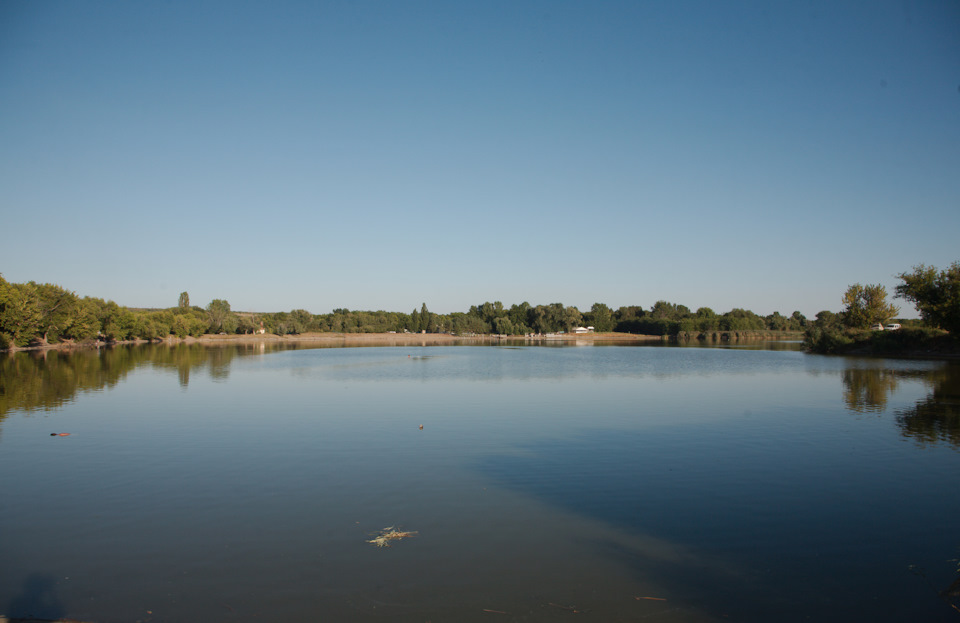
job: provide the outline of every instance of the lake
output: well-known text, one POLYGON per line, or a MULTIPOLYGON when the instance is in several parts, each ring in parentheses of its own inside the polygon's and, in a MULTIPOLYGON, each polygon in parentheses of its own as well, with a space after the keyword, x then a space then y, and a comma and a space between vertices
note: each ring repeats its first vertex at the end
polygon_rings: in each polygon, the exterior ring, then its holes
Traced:
POLYGON ((800 352, 798 344, 738 347, 457 345, 436 347, 290 348, 250 343, 230 346, 144 346, 80 352, 16 353, 0 362, 0 614, 104 622, 159 621, 643 621, 960 621, 960 598, 946 593, 960 575, 960 364, 947 362, 817 356, 800 352), (402 535, 381 548, 370 542, 389 528, 402 535))

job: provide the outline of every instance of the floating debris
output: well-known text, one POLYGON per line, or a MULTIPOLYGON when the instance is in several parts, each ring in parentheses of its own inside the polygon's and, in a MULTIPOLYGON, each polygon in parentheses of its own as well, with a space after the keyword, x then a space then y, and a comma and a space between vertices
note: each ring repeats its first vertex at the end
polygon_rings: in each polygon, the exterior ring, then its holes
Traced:
POLYGON ((552 607, 558 608, 563 610, 575 613, 581 613, 581 610, 577 609, 576 606, 567 606, 551 602, 547 604, 552 607))
POLYGON ((394 526, 389 526, 391 527, 384 528, 378 536, 366 542, 377 545, 379 547, 391 547, 393 541, 407 538, 411 538, 417 535, 418 531, 408 531, 402 532, 397 530, 394 526))

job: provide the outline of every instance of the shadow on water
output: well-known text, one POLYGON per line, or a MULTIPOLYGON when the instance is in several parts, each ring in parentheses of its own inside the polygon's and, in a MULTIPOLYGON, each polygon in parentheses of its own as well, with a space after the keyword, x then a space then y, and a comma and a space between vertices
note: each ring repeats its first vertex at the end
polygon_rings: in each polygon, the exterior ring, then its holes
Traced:
POLYGON ((33 573, 25 579, 19 594, 14 597, 6 608, 6 616, 16 619, 29 619, 52 620, 61 619, 67 614, 56 593, 56 581, 52 575, 41 573, 33 573))
MULTIPOLYGON (((746 571, 754 561, 738 558, 738 552, 770 546, 776 537, 771 526, 763 526, 752 545, 744 532, 744 507, 737 497, 748 497, 760 507, 787 504, 781 512, 785 517, 801 508, 779 493, 782 484, 774 480, 758 481, 739 469, 736 449, 697 455, 682 449, 684 442, 669 433, 593 430, 568 441, 542 441, 520 447, 516 453, 482 458, 477 467, 481 472, 509 488, 527 494, 562 510, 603 522, 623 534, 625 538, 588 541, 594 551, 630 570, 638 578, 655 578, 658 584, 669 588, 673 598, 715 614, 721 612, 742 620, 764 620, 757 611, 761 604, 782 603, 782 599, 771 600, 781 585, 746 571)), ((777 610, 762 613, 776 618, 777 610)), ((801 555, 800 548, 786 553, 801 555)), ((809 586, 797 586, 797 590, 809 590, 809 586)))
MULTIPOLYGON (((925 620, 942 620, 952 612, 942 609, 960 594, 960 584, 932 587, 915 581, 903 561, 915 560, 918 544, 894 541, 888 536, 913 520, 922 506, 950 516, 958 508, 955 501, 933 502, 915 480, 920 474, 897 474, 910 466, 880 467, 881 475, 846 465, 845 452, 837 452, 838 445, 856 442, 817 436, 816 429, 799 428, 807 437, 798 439, 773 427, 753 429, 749 423, 717 423, 688 428, 657 428, 640 431, 586 429, 567 439, 543 439, 519 445, 509 452, 479 458, 474 468, 500 484, 564 511, 597 520, 625 535, 623 539, 595 540, 591 548, 629 569, 639 578, 655 578, 686 603, 742 621, 789 620, 906 620, 918 614, 925 620), (863 595, 892 595, 887 602, 855 603, 863 595), (908 611, 889 613, 881 603, 907 604, 908 611)), ((938 442, 960 448, 960 366, 951 365, 935 370, 849 369, 842 371, 844 406, 854 413, 887 413, 895 417, 901 436, 930 444, 938 442), (930 394, 911 408, 890 412, 887 404, 900 382, 922 380, 933 388, 930 394)), ((941 530, 943 517, 928 517, 932 531, 941 530)))

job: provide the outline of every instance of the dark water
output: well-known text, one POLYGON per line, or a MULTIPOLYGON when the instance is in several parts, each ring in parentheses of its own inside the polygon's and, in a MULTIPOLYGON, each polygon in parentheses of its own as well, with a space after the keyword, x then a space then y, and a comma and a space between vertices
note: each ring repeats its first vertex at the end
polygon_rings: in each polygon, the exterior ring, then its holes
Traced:
POLYGON ((776 349, 632 347, 408 347, 274 350, 267 347, 147 347, 5 358, 0 366, 0 610, 10 616, 68 617, 97 622, 154 621, 960 621, 960 598, 942 594, 960 575, 960 365, 944 363, 812 356, 781 345, 776 349), (387 526, 418 533, 385 549, 366 542, 387 526))

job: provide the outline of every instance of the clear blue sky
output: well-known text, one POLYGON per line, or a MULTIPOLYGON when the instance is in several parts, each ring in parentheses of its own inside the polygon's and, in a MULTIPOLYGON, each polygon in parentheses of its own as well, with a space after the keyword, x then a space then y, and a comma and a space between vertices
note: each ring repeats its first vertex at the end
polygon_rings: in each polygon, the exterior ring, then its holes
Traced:
POLYGON ((463 311, 485 301, 548 303, 652 306, 659 299, 722 312, 741 306, 762 314, 840 310, 843 291, 852 283, 883 283, 891 294, 898 274, 921 262, 943 268, 960 257, 960 2, 934 2, 713 2, 485 2, 82 2, 5 0, 0 5, 0 268, 8 282, 45 281, 132 307, 170 307, 185 290, 194 305, 225 298, 235 310, 328 312, 335 308, 410 311, 425 302, 433 312, 463 311))

